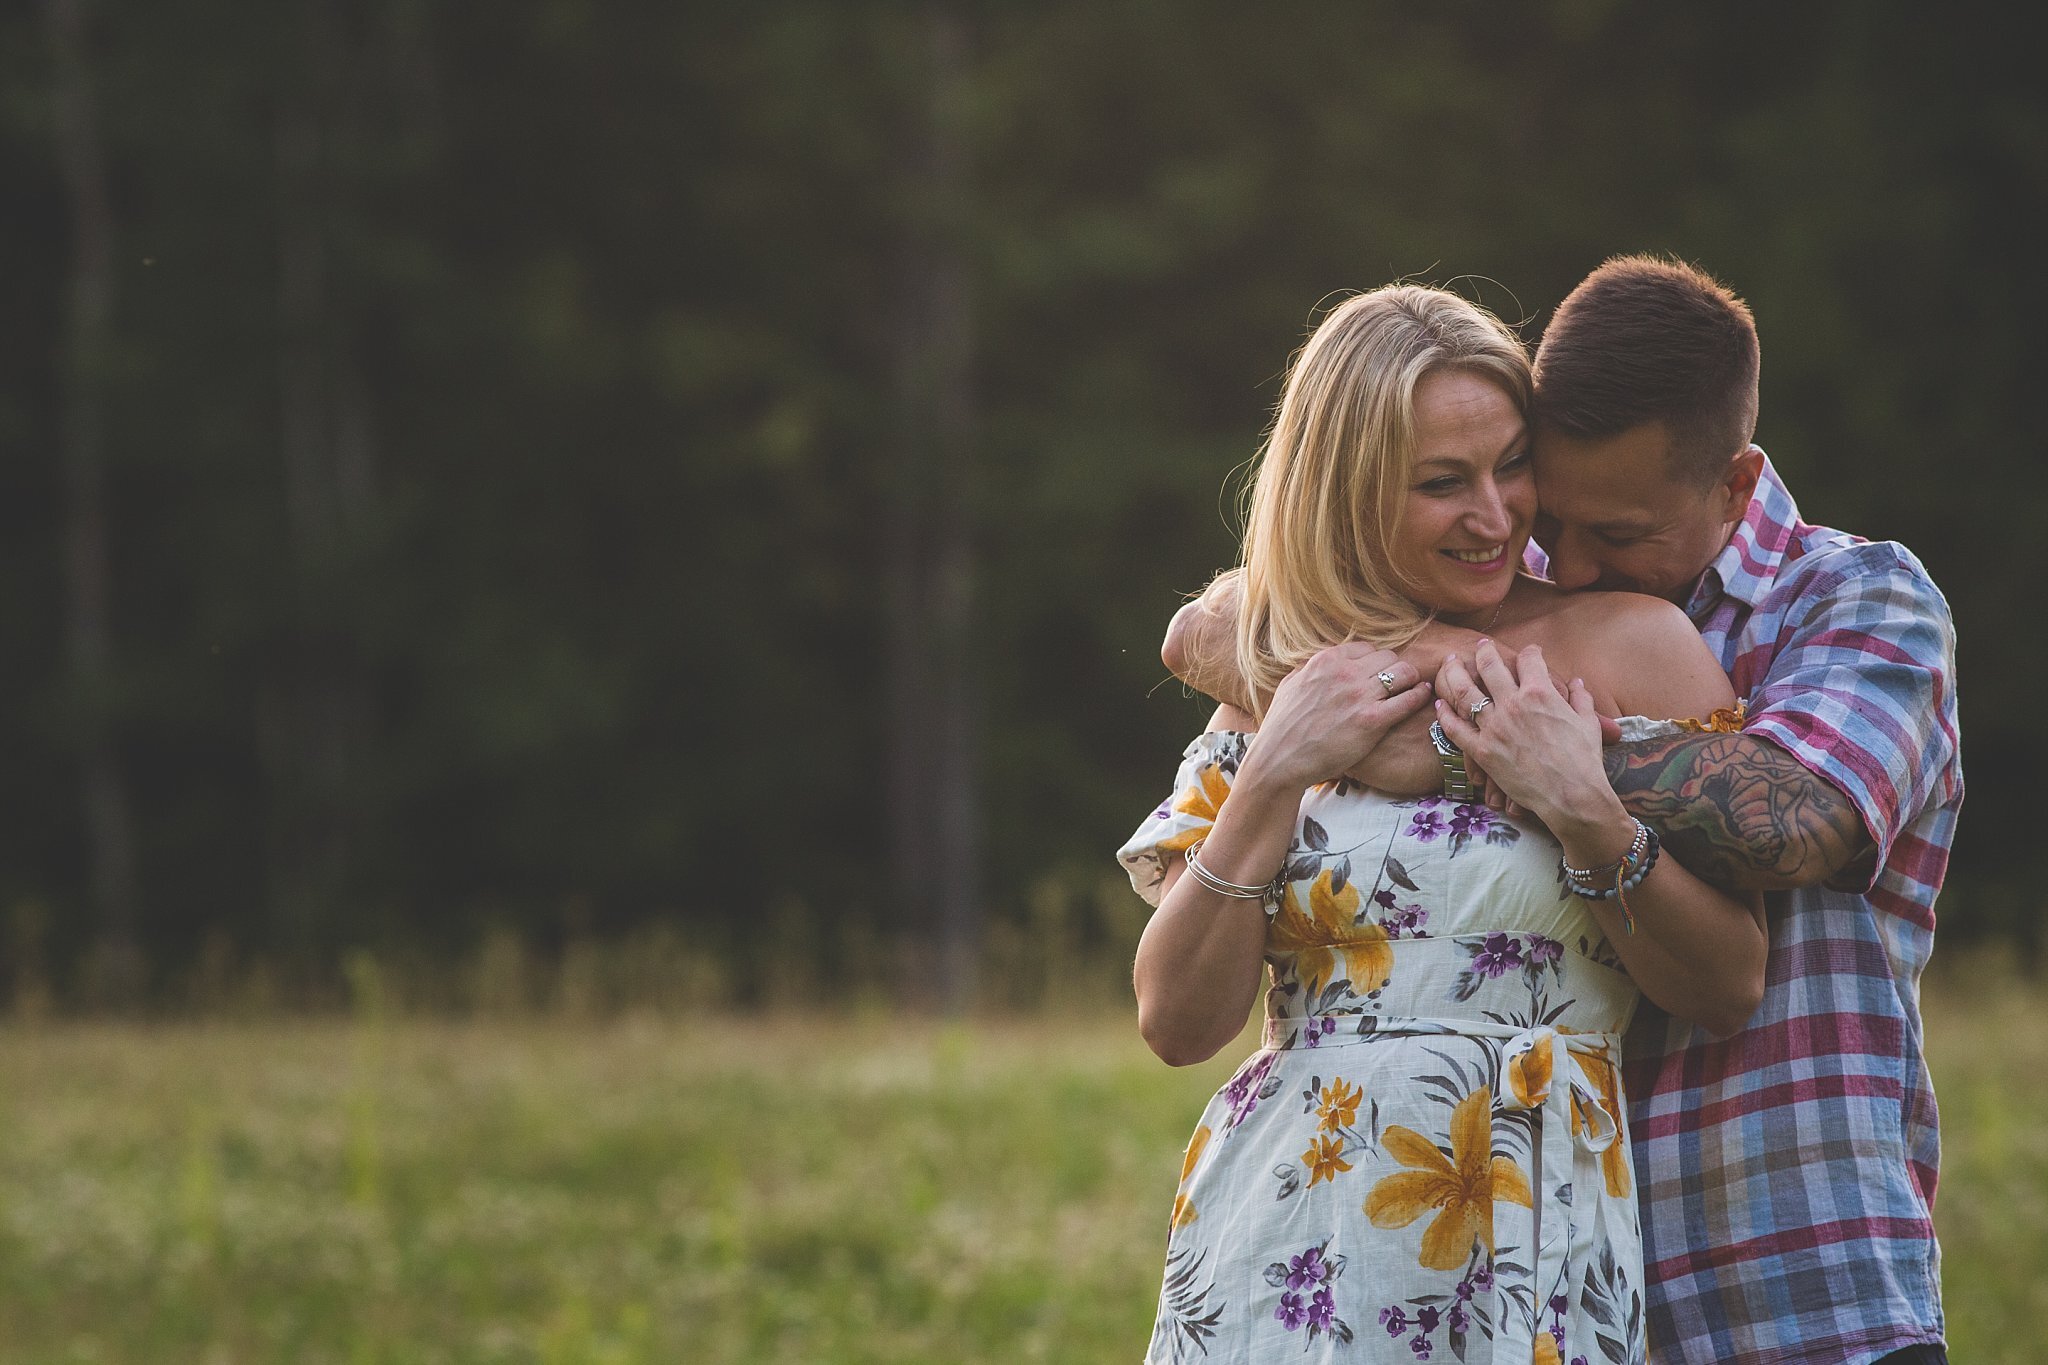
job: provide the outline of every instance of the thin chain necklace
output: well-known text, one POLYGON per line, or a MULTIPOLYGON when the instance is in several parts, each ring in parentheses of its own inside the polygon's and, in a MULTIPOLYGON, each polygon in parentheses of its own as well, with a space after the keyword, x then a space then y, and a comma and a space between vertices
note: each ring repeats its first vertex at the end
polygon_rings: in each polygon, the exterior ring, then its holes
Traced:
MULTIPOLYGON (((1503 598, 1485 626, 1477 628, 1477 633, 1490 636, 1504 611, 1506 598, 1503 598)), ((1441 619, 1432 615, 1431 620, 1441 619)))
MULTIPOLYGON (((1489 620, 1485 626, 1478 628, 1478 633, 1490 636, 1502 615, 1508 598, 1504 596, 1498 604, 1489 620)), ((1443 619, 1436 613, 1432 611, 1426 619, 1430 621, 1437 621, 1443 619)))

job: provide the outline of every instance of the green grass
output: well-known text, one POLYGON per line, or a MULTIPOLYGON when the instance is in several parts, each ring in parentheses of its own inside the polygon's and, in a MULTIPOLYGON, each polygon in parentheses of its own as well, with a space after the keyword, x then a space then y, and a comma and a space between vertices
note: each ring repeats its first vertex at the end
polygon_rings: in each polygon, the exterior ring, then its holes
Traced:
MULTIPOLYGON (((617 1024, 264 1023, 164 1028, 70 1025, 0 1030, 0 1358, 8 1362, 719 1362, 1133 1362, 1146 1340, 1179 1150, 1196 1113, 1233 1058, 1177 1073, 1151 1060, 1127 1019, 1115 1016, 956 1025, 862 1017, 617 1024)), ((1969 1362, 2031 1361, 2048 1297, 2048 1147, 2048 1029, 2036 994, 2006 979, 1989 988, 1930 992, 1928 1015, 1949 1143, 1940 1209, 1954 1355, 1969 1362)))

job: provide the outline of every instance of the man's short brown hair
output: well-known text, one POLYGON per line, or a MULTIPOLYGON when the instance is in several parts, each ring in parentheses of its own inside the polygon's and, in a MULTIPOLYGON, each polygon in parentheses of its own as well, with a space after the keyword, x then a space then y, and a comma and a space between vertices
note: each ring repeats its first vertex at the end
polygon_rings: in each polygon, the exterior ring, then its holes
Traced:
POLYGON ((1535 410, 1538 421, 1579 439, 1606 438, 1650 422, 1663 421, 1672 437, 1673 458, 1680 469, 1704 479, 1714 479, 1754 436, 1758 404, 1759 346, 1751 310, 1733 292, 1693 265, 1652 255, 1612 257, 1592 273, 1559 305, 1545 331, 1535 359, 1535 410))

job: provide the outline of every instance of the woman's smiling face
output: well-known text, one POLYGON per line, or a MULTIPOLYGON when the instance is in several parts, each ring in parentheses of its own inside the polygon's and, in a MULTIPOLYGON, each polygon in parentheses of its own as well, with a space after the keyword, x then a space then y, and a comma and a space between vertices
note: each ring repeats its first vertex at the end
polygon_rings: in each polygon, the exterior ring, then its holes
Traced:
POLYGON ((1499 386, 1468 370, 1442 369, 1424 376, 1414 390, 1415 458, 1391 559, 1409 584, 1418 604, 1452 623, 1483 627, 1511 587, 1529 536, 1537 505, 1527 425, 1511 396, 1499 386))

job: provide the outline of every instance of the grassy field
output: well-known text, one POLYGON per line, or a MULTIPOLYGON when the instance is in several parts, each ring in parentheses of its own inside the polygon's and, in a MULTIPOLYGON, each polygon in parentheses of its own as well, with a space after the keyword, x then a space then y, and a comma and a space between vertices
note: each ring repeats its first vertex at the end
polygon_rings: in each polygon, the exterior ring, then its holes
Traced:
MULTIPOLYGON (((0 1362, 368 1363, 373 1362, 1133 1362, 1142 1351, 1157 1283, 1163 1224, 1188 1126, 1232 1060, 1176 1073, 1152 1061, 1122 1017, 938 1024, 858 1017, 623 1024, 349 1022, 0 1028, 0 1362)), ((2037 1360, 2048 1291, 2048 1027, 2041 992, 2006 981, 1930 991, 1928 1013, 1948 1140, 1940 1213, 1954 1355, 1970 1365, 2037 1360)))

